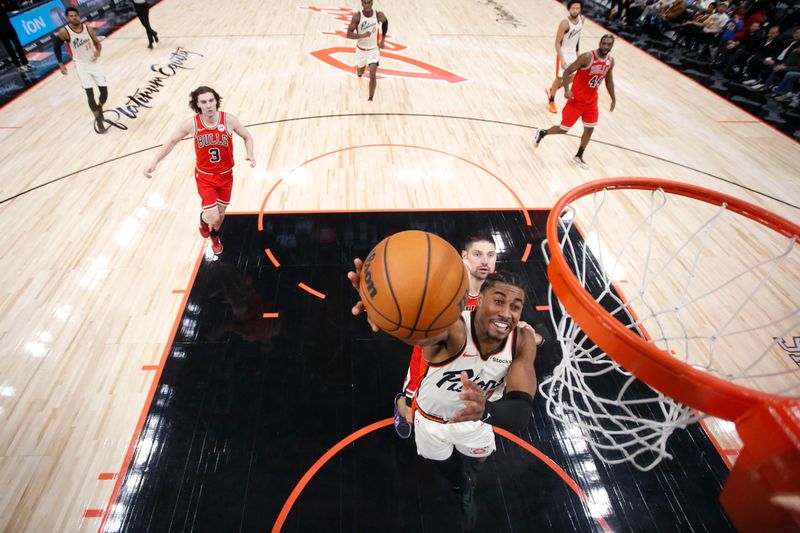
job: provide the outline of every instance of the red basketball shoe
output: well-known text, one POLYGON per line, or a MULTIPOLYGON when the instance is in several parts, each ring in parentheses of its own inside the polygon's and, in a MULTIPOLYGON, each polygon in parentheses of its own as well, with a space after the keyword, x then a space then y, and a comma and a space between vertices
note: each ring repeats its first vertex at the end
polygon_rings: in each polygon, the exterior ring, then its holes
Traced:
POLYGON ((212 250, 215 255, 219 255, 223 250, 223 246, 222 244, 219 236, 211 236, 212 250))
POLYGON ((209 225, 203 220, 201 215, 200 222, 199 231, 202 237, 204 238, 208 238, 210 234, 211 229, 209 225))

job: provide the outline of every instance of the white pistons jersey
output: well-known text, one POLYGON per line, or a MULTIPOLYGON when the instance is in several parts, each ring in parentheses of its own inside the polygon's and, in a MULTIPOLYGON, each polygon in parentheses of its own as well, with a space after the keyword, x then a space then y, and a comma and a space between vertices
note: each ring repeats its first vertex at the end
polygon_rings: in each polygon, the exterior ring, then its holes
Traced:
POLYGON ((567 59, 571 58, 571 62, 577 59, 577 50, 583 25, 583 16, 579 14, 577 22, 573 23, 569 18, 566 19, 569 25, 567 32, 566 31, 562 38, 561 47, 562 55, 567 59))
POLYGON ((370 50, 378 47, 378 27, 377 10, 373 9, 371 17, 367 17, 362 11, 360 14, 360 21, 357 29, 357 33, 362 33, 369 32, 369 36, 365 38, 357 40, 357 46, 363 50, 370 50))
POLYGON ((81 32, 74 32, 69 25, 65 26, 68 33, 69 39, 68 43, 73 61, 87 63, 94 62, 95 46, 90 36, 86 24, 82 24, 81 32))
POLYGON ((466 335, 465 347, 457 354, 441 363, 429 363, 419 386, 416 398, 418 412, 427 419, 444 423, 464 407, 464 403, 459 397, 462 387, 460 376, 463 371, 467 371, 468 379, 480 387, 492 402, 502 396, 505 386, 507 373, 516 348, 517 334, 516 328, 511 332, 500 349, 484 359, 479 352, 473 320, 476 312, 463 311, 461 318, 465 323, 466 335))

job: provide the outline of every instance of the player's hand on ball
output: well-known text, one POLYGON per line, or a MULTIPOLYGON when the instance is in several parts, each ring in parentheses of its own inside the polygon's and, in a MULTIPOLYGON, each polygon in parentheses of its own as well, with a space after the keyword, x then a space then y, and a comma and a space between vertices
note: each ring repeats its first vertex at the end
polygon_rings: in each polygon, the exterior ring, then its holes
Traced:
MULTIPOLYGON (((360 279, 363 268, 363 261, 357 257, 354 261, 354 265, 355 271, 348 271, 347 276, 356 292, 359 292, 359 287, 360 279)), ((377 332, 380 330, 371 320, 366 312, 365 306, 360 299, 351 309, 352 315, 357 316, 363 313, 367 316, 367 320, 373 332, 377 332)))
POLYGON ((466 371, 460 374, 462 385, 462 391, 459 396, 464 403, 464 409, 460 410, 448 422, 456 422, 473 421, 482 420, 485 409, 486 397, 483 391, 474 383, 468 379, 466 371))
POLYGON ((363 261, 357 257, 354 261, 354 271, 349 271, 347 274, 348 279, 350 280, 353 287, 357 292, 359 290, 359 286, 361 273, 363 269, 363 261))

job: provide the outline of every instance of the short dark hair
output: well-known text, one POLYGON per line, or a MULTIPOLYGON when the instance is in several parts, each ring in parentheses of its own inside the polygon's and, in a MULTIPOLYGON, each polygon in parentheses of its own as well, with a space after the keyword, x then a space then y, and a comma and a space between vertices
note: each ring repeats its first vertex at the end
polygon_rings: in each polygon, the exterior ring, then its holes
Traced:
POLYGON ((76 12, 74 13, 79 14, 79 12, 77 8, 75 7, 67 7, 65 10, 65 15, 67 15, 71 12, 76 12))
POLYGON ((583 1, 581 0, 568 0, 567 5, 568 10, 570 8, 572 4, 576 4, 574 3, 580 4, 582 10, 583 8, 583 1))
POLYGON ((609 38, 613 41, 615 41, 615 37, 614 35, 610 33, 606 33, 601 37, 601 41, 604 39, 609 38))
POLYGON ((490 243, 496 247, 496 244, 490 232, 486 231, 480 231, 470 235, 465 239, 464 244, 462 250, 467 251, 472 244, 477 242, 481 242, 485 241, 490 243))
POLYGON ((482 293, 498 283, 503 283, 517 287, 525 293, 526 291, 521 276, 516 273, 504 270, 499 270, 489 274, 484 281, 481 287, 480 292, 482 293))
POLYGON ((217 110, 221 105, 222 98, 214 89, 207 86, 200 86, 190 93, 190 100, 189 105, 192 110, 196 113, 202 113, 197 103, 199 95, 207 93, 212 93, 217 102, 217 110))

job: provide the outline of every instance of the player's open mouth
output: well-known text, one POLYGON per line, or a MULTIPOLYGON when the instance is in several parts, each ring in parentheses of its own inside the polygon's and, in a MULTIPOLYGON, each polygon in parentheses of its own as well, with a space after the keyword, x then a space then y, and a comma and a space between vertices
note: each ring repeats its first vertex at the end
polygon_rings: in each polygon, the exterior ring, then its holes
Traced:
POLYGON ((500 333, 505 335, 510 329, 510 325, 508 322, 496 320, 490 321, 490 325, 500 333))

